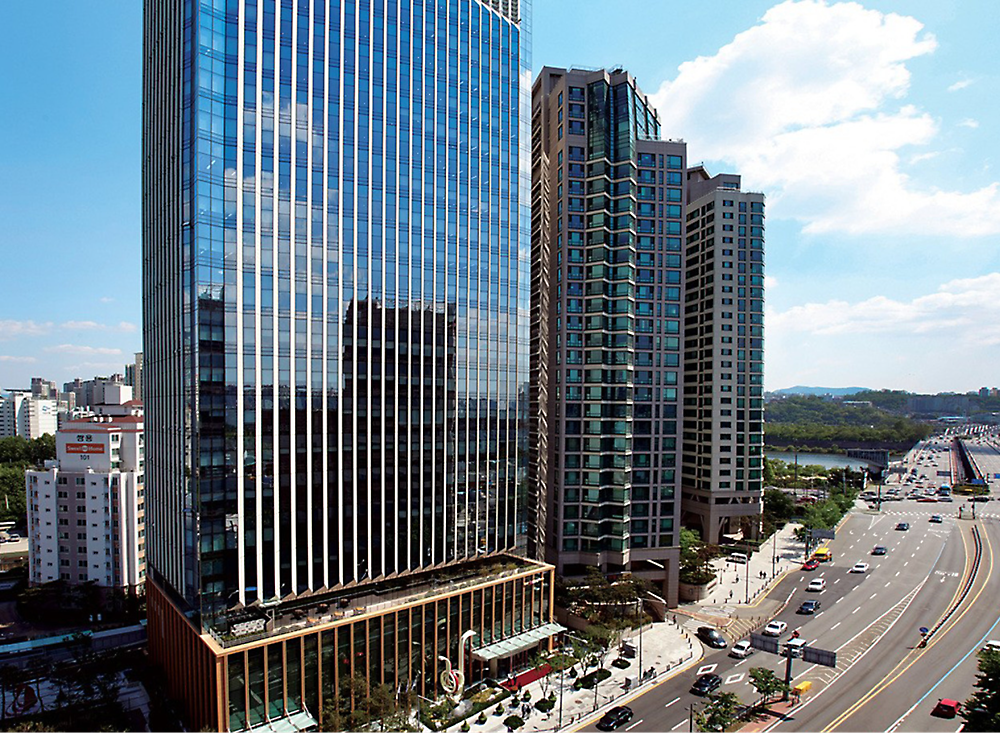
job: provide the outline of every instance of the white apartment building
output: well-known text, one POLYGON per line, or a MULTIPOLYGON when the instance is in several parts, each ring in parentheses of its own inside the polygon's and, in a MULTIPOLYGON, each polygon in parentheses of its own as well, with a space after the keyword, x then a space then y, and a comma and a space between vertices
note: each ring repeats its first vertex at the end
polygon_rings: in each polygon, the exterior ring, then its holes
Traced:
POLYGON ((59 402, 55 399, 36 396, 29 391, 14 391, 0 398, 0 437, 20 436, 29 439, 35 439, 47 433, 53 435, 57 432, 58 424, 59 402))
POLYGON ((140 403, 127 400, 123 404, 104 406, 117 414, 94 415, 67 422, 56 434, 57 459, 46 463, 44 470, 28 470, 25 477, 28 502, 29 580, 34 585, 61 579, 70 583, 94 581, 100 586, 127 590, 142 588, 145 573, 143 409, 140 403))

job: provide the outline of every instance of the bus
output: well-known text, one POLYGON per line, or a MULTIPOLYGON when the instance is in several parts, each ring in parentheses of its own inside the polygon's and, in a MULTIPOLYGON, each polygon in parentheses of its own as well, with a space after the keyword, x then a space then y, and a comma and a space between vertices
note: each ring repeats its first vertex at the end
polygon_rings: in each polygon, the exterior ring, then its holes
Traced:
POLYGON ((813 554, 812 558, 820 562, 827 562, 832 560, 832 551, 827 547, 818 548, 813 554))

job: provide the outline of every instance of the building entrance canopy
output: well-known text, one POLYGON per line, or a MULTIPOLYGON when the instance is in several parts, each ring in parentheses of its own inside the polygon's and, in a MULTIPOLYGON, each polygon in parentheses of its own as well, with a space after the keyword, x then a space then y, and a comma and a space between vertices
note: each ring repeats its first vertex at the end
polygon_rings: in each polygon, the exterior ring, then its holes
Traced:
POLYGON ((494 660, 507 658, 527 649, 556 634, 566 631, 565 627, 557 623, 547 623, 537 627, 500 641, 472 650, 472 656, 476 659, 486 662, 494 660))
POLYGON ((282 717, 273 719, 249 729, 251 733, 299 733, 299 731, 311 730, 315 730, 318 724, 315 718, 307 711, 299 711, 282 717))

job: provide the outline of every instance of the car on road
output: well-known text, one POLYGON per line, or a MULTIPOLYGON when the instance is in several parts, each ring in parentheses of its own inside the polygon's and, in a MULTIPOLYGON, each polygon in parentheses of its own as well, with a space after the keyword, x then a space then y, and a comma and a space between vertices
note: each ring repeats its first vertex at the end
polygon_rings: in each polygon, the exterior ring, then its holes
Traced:
POLYGON ((821 605, 820 601, 816 600, 805 600, 800 605, 797 611, 800 614, 815 614, 820 609, 821 605))
POLYGON ((868 563, 862 562, 858 562, 848 571, 851 573, 866 573, 870 567, 868 563))
POLYGON ((817 559, 809 559, 803 564, 802 569, 805 571, 811 571, 816 569, 819 567, 820 563, 817 559))
POLYGON ((698 627, 696 634, 700 640, 708 646, 714 648, 722 649, 728 646, 727 642, 717 630, 708 626, 698 627))
POLYGON ((719 688, 722 683, 722 679, 718 674, 708 673, 700 676, 691 687, 690 692, 695 695, 704 696, 719 688))
POLYGON ((786 630, 788 625, 785 621, 773 620, 768 623, 762 631, 762 634, 770 636, 778 637, 786 630))
POLYGON ((987 495, 978 495, 972 497, 971 500, 973 502, 987 502, 991 500, 991 497, 987 495))
POLYGON ((915 500, 919 503, 937 503, 938 499, 934 496, 921 496, 915 500))
POLYGON ((934 514, 929 518, 929 522, 932 523, 941 523, 944 521, 943 520, 942 516, 938 514, 934 514))
POLYGON ((729 656, 736 658, 745 658, 754 653, 754 649, 748 639, 744 639, 735 643, 730 650, 729 656))
POLYGON ((824 591, 826 587, 826 583, 825 579, 821 578, 816 578, 809 583, 806 590, 810 592, 820 592, 824 591))
POLYGON ((954 499, 950 496, 940 496, 938 499, 939 502, 948 503, 953 503, 954 499))
POLYGON ((895 528, 898 531, 908 531, 910 527, 909 522, 898 522, 895 528))
POLYGON ((957 701, 952 699, 940 699, 932 711, 931 715, 938 717, 949 718, 954 718, 960 711, 961 704, 957 701))
POLYGON ((877 545, 872 548, 871 555, 880 556, 886 555, 887 551, 886 547, 881 545, 877 545))
POLYGON ((608 711, 596 724, 597 729, 603 731, 611 731, 616 729, 628 722, 632 719, 634 714, 631 708, 624 706, 617 706, 608 711))

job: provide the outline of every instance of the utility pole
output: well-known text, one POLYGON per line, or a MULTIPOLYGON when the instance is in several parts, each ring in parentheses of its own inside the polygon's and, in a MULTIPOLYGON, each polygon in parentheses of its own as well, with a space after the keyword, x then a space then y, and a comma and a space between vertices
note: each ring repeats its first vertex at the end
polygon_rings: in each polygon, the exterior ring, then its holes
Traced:
POLYGON ((793 660, 791 647, 786 646, 785 651, 787 656, 786 660, 785 679, 785 689, 783 693, 782 701, 787 702, 789 698, 789 693, 792 680, 792 662, 793 660))
POLYGON ((694 722, 693 713, 694 703, 689 705, 689 733, 694 733, 694 722))
POLYGON ((559 684, 560 688, 559 701, 559 707, 558 728, 561 729, 563 725, 563 707, 564 685, 564 679, 565 659, 564 657, 560 659, 560 673, 559 684))
POLYGON ((778 536, 778 529, 776 528, 772 535, 772 579, 776 573, 775 569, 776 563, 776 547, 778 536))
POLYGON ((638 661, 640 680, 642 679, 643 667, 643 646, 642 642, 643 634, 644 616, 641 596, 637 598, 638 604, 639 620, 640 624, 639 631, 639 640, 638 661))

